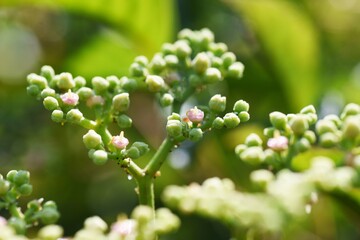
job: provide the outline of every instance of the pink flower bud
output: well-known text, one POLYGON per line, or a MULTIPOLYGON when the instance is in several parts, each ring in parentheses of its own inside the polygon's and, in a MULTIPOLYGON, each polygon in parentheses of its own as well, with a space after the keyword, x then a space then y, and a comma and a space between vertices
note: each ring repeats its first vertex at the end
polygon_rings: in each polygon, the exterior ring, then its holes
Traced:
POLYGON ((128 139, 124 137, 124 133, 122 130, 120 134, 121 135, 115 136, 114 135, 111 141, 111 142, 116 148, 120 149, 124 149, 129 144, 129 140, 128 139))
POLYGON ((69 91, 69 92, 62 94, 60 97, 63 103, 70 106, 75 106, 77 105, 79 100, 79 96, 75 93, 69 91))
POLYGON ((122 220, 117 222, 113 224, 111 228, 111 232, 114 232, 118 234, 122 237, 128 236, 131 234, 133 234, 136 226, 136 222, 135 221, 130 219, 125 219, 127 220, 122 220))
POLYGON ((99 106, 105 105, 104 104, 105 101, 101 96, 95 95, 93 96, 92 96, 89 98, 88 99, 86 103, 88 107, 99 106))
POLYGON ((204 116, 204 112, 203 111, 199 109, 195 106, 195 107, 189 110, 186 114, 189 120, 194 123, 199 123, 203 120, 204 116))
POLYGON ((287 149, 288 147, 288 139, 286 137, 282 136, 276 136, 278 137, 271 138, 268 140, 267 145, 270 148, 275 151, 282 151, 287 149))

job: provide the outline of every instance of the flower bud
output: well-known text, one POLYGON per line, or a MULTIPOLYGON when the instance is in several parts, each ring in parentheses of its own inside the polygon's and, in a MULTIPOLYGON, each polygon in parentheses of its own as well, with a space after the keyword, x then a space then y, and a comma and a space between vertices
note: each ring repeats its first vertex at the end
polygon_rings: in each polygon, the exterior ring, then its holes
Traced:
POLYGON ((322 147, 326 147, 327 148, 335 146, 340 140, 339 136, 331 132, 327 132, 320 135, 319 143, 322 147))
POLYGON ((125 77, 121 77, 119 81, 120 81, 120 87, 126 91, 126 92, 130 92, 135 90, 136 89, 138 85, 136 80, 132 78, 125 77))
POLYGON ((166 107, 172 105, 173 101, 174 101, 174 97, 170 94, 168 93, 166 93, 161 97, 160 102, 161 106, 166 107))
POLYGON ((322 119, 324 120, 319 120, 316 125, 316 130, 319 135, 321 135, 327 132, 331 132, 334 133, 338 131, 337 127, 334 122, 327 120, 326 120, 322 119))
POLYGON ((42 223, 47 225, 50 224, 54 224, 60 217, 60 215, 56 208, 50 207, 45 207, 44 205, 44 207, 38 214, 42 223))
POLYGON ((43 100, 43 104, 46 109, 51 111, 57 109, 59 106, 59 104, 56 98, 49 96, 47 97, 43 100))
POLYGON ((108 159, 108 155, 106 151, 102 150, 96 150, 92 155, 92 159, 95 164, 98 165, 102 165, 106 163, 108 159))
POLYGON ((295 135, 303 135, 306 130, 308 130, 309 126, 308 120, 304 114, 296 114, 294 117, 293 116, 289 122, 289 124, 291 128, 295 135))
POLYGON ((309 150, 311 147, 311 145, 307 138, 301 138, 300 140, 295 143, 295 149, 296 147, 297 151, 302 152, 309 150))
POLYGON ((268 184, 274 180, 275 178, 274 174, 271 171, 263 169, 259 169, 261 170, 256 170, 251 173, 250 176, 251 181, 256 184, 260 188, 265 190, 268 184))
POLYGON ((55 76, 55 72, 53 68, 50 66, 46 65, 42 67, 40 71, 41 76, 45 77, 48 80, 46 81, 51 81, 54 76, 55 76))
POLYGON ((238 116, 241 122, 245 122, 249 120, 250 118, 250 114, 248 112, 244 111, 243 111, 239 113, 238 116))
POLYGON ((262 163, 264 161, 265 157, 264 153, 261 147, 254 146, 252 147, 246 148, 239 156, 242 160, 252 165, 258 165, 262 163))
POLYGON ((82 76, 78 76, 74 78, 75 86, 75 87, 80 88, 85 86, 86 85, 86 81, 85 78, 81 77, 82 76))
POLYGON ((27 196, 31 194, 33 189, 32 185, 28 184, 24 184, 22 185, 17 189, 20 194, 24 196, 27 196))
POLYGON ((236 57, 234 53, 230 52, 228 52, 224 53, 221 57, 223 62, 223 67, 226 69, 228 69, 230 65, 231 65, 236 61, 236 57))
POLYGON ((78 97, 79 95, 80 100, 85 100, 85 101, 94 95, 94 93, 92 89, 87 87, 82 87, 77 91, 78 97))
POLYGON ((28 87, 27 85, 26 91, 27 89, 27 94, 31 96, 36 97, 40 94, 41 90, 40 89, 37 85, 29 85, 28 87))
POLYGON ((72 109, 68 112, 67 112, 66 116, 66 120, 72 123, 78 123, 84 118, 82 112, 78 109, 72 109))
POLYGON ((147 75, 147 69, 143 66, 140 64, 136 62, 135 62, 131 64, 129 69, 130 75, 130 76, 135 77, 143 77, 147 75))
POLYGON ((254 133, 253 133, 249 135, 248 135, 245 140, 245 144, 249 147, 256 146, 261 146, 263 142, 261 138, 258 135, 254 133))
POLYGON ((249 105, 246 101, 242 100, 239 100, 234 104, 233 111, 239 113, 243 111, 248 112, 249 110, 249 105))
POLYGON ((127 157, 131 158, 132 159, 136 159, 140 157, 140 152, 138 148, 134 147, 130 147, 130 148, 126 150, 127 157))
POLYGON ((21 235, 25 234, 26 228, 26 224, 25 220, 16 217, 12 217, 8 220, 7 224, 15 230, 15 232, 19 235, 21 235))
POLYGON ((6 178, 7 180, 11 182, 14 182, 15 176, 17 175, 18 171, 16 170, 11 170, 7 173, 6 178))
POLYGON ((232 113, 228 113, 223 117, 224 121, 224 125, 228 128, 233 128, 239 125, 240 121, 239 117, 236 114, 232 113))
POLYGON ((125 149, 128 144, 129 144, 129 140, 125 137, 124 136, 124 132, 122 131, 121 130, 120 135, 116 136, 113 136, 111 141, 112 145, 116 147, 116 148, 122 150, 120 149, 125 149))
POLYGON ((176 68, 178 66, 179 62, 179 60, 177 56, 175 55, 169 54, 171 55, 167 55, 164 57, 165 63, 166 61, 166 66, 170 68, 176 68))
POLYGON ((167 43, 165 43, 163 44, 161 49, 163 54, 165 55, 174 54, 175 52, 175 48, 173 44, 167 43))
POLYGON ((54 89, 48 88, 46 88, 42 90, 41 93, 41 98, 45 98, 49 96, 54 97, 55 97, 56 93, 54 89))
POLYGON ((143 56, 137 56, 134 60, 134 62, 141 64, 139 65, 146 67, 144 66, 148 65, 149 61, 148 61, 147 57, 143 56))
POLYGON ((161 55, 155 55, 152 60, 150 64, 150 65, 152 72, 156 73, 156 74, 161 72, 165 67, 166 66, 166 62, 165 61, 161 55))
POLYGON ((194 128, 190 130, 189 133, 189 138, 190 140, 195 142, 200 140, 203 136, 203 131, 199 128, 194 128))
POLYGON ((240 155, 244 150, 248 148, 248 146, 244 144, 240 144, 236 146, 235 149, 235 153, 237 156, 241 156, 240 155))
POLYGON ((360 118, 355 116, 348 116, 345 120, 342 127, 342 134, 343 138, 348 139, 355 139, 360 133, 360 122, 359 120, 360 118))
POLYGON ((0 196, 1 196, 5 195, 10 188, 10 182, 6 180, 2 179, 0 181, 0 196))
POLYGON ((147 84, 148 88, 151 92, 158 92, 162 90, 165 86, 165 83, 162 77, 155 75, 148 75, 146 78, 145 83, 147 84))
POLYGON ((94 95, 87 99, 86 104, 87 106, 91 108, 91 107, 98 106, 103 106, 105 102, 104 98, 100 96, 96 95, 94 95))
POLYGON ((242 77, 243 76, 244 68, 245 68, 243 64, 240 62, 236 62, 232 64, 228 67, 227 77, 237 79, 242 77))
POLYGON ((211 98, 209 102, 209 106, 210 110, 216 112, 216 113, 220 113, 224 111, 225 111, 226 105, 226 97, 221 97, 221 95, 220 94, 216 94, 211 98))
POLYGON ((357 104, 354 103, 350 103, 346 105, 343 111, 340 116, 343 121, 347 116, 356 115, 360 113, 360 106, 357 104))
POLYGON ((222 43, 210 43, 209 47, 211 51, 215 56, 219 56, 223 55, 227 50, 228 52, 228 48, 226 44, 222 43))
POLYGON ((190 55, 192 51, 192 50, 188 44, 187 41, 181 40, 179 40, 174 43, 176 55, 181 59, 182 59, 190 55))
POLYGON ((196 72, 200 74, 204 73, 210 66, 210 60, 207 54, 203 52, 198 54, 197 54, 195 58, 193 59, 192 64, 195 71, 196 72))
POLYGON ((186 116, 187 114, 188 119, 192 122, 196 124, 202 122, 204 118, 204 113, 203 111, 199 109, 195 106, 195 107, 187 111, 186 116))
POLYGON ((129 93, 120 93, 113 97, 112 102, 112 106, 113 110, 115 113, 124 112, 128 110, 130 103, 129 93))
POLYGON ((56 225, 48 225, 41 228, 38 233, 38 237, 41 239, 46 240, 51 240, 60 239, 63 235, 63 230, 60 226, 56 225))
POLYGON ((202 84, 203 82, 202 76, 201 78, 199 75, 195 74, 191 74, 189 77, 189 82, 191 86, 196 87, 202 84))
POLYGON ((267 145, 269 148, 277 152, 283 151, 287 149, 288 149, 288 139, 286 137, 282 136, 276 136, 278 137, 271 138, 268 140, 267 145))
POLYGON ((120 115, 116 118, 116 121, 118 125, 121 129, 130 128, 132 125, 132 119, 128 116, 124 114, 120 115))
POLYGON ((51 115, 51 119, 55 122, 59 123, 63 121, 64 119, 64 114, 62 110, 54 110, 51 115))
POLYGON ((167 121, 166 130, 167 132, 170 137, 177 137, 182 135, 182 123, 178 120, 169 120, 167 121))
POLYGON ((79 100, 79 96, 75 93, 68 91, 70 92, 65 93, 61 95, 60 94, 61 101, 62 99, 63 104, 70 106, 75 106, 77 105, 79 100))
POLYGON ((57 87, 64 90, 66 90, 71 89, 75 87, 75 83, 71 74, 69 73, 62 73, 58 76, 57 87))
POLYGON ((138 149, 140 153, 140 155, 144 155, 145 154, 150 150, 148 144, 147 144, 143 142, 137 142, 139 141, 135 142, 134 142, 131 147, 134 147, 138 149))
POLYGON ((84 223, 84 228, 90 230, 94 230, 92 231, 98 232, 96 231, 105 232, 108 228, 108 227, 105 221, 103 221, 100 217, 96 216, 94 216, 86 219, 84 223))
POLYGON ((46 88, 48 84, 47 85, 47 81, 45 77, 37 75, 32 73, 27 76, 27 79, 30 85, 35 85, 41 90, 46 88))
POLYGON ((30 173, 28 171, 22 170, 18 170, 16 174, 13 179, 14 184, 19 187, 20 186, 24 184, 25 184, 29 183, 30 179, 30 173))
POLYGON ((316 136, 314 132, 310 130, 309 130, 305 131, 305 132, 303 136, 305 138, 312 144, 314 144, 316 141, 316 136))
POLYGON ((199 32, 202 39, 202 43, 205 45, 207 45, 212 42, 214 42, 214 37, 215 39, 213 32, 211 31, 207 28, 204 28, 199 31, 199 32))
POLYGON ((30 210, 35 212, 40 210, 41 208, 41 200, 40 202, 41 198, 40 200, 33 200, 29 202, 28 201, 27 208, 30 209, 32 209, 30 210))
POLYGON ((109 86, 109 82, 105 79, 102 77, 96 76, 98 77, 93 77, 91 81, 93 89, 94 89, 95 93, 100 94, 107 90, 109 86))
POLYGON ((280 112, 275 111, 275 112, 270 113, 270 116, 269 114, 271 124, 277 129, 284 130, 286 127, 287 122, 287 118, 286 115, 280 112))
POLYGON ((218 118, 215 118, 212 124, 212 128, 217 129, 222 129, 224 126, 224 120, 220 117, 216 117, 218 118))
POLYGON ((219 69, 221 69, 223 64, 223 60, 221 58, 214 56, 211 58, 211 67, 219 69))
POLYGON ((221 72, 216 68, 214 68, 210 67, 212 68, 207 68, 205 72, 204 78, 207 83, 215 83, 223 79, 221 77, 221 72))
POLYGON ((99 147, 102 143, 102 139, 100 135, 93 130, 89 130, 83 137, 83 141, 85 146, 89 149, 95 149, 99 147))

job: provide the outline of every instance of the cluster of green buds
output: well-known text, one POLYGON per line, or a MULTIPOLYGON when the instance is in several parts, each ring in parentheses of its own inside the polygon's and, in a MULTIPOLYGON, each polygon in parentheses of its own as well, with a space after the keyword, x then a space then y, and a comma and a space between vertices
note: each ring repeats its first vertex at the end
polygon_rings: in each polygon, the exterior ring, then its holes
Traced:
POLYGON ((180 226, 180 222, 179 218, 166 208, 157 209, 155 213, 155 219, 153 216, 153 209, 147 206, 138 206, 132 211, 131 218, 127 218, 125 215, 120 215, 115 223, 113 223, 109 229, 108 225, 98 216, 91 217, 85 220, 83 229, 79 230, 75 235, 73 239, 76 240, 96 240, 100 239, 107 240, 131 240, 135 239, 142 240, 153 240, 159 235, 164 235, 176 230, 180 226))
POLYGON ((31 195, 32 190, 32 186, 30 183, 30 175, 28 171, 20 170, 19 171, 11 170, 7 174, 5 179, 0 173, 0 210, 5 210, 9 212, 10 217, 5 223, 14 230, 18 234, 25 234, 27 229, 31 227, 36 226, 40 223, 47 225, 55 223, 60 216, 57 210, 56 204, 52 201, 44 202, 44 199, 38 199, 28 202, 26 211, 22 211, 18 204, 19 197, 31 195))
POLYGON ((186 139, 193 141, 199 141, 202 137, 204 132, 212 129, 233 128, 237 127, 241 122, 245 122, 249 120, 249 104, 243 100, 240 100, 235 103, 233 108, 233 112, 223 113, 226 108, 226 97, 216 93, 209 101, 208 105, 191 108, 186 113, 186 117, 182 118, 178 113, 172 113, 167 119, 166 129, 169 137, 173 139, 177 142, 180 142, 186 139))
POLYGON ((291 159, 296 155, 310 149, 312 144, 316 142, 316 134, 311 130, 311 126, 317 122, 317 117, 315 109, 312 105, 304 107, 298 114, 287 114, 287 115, 277 111, 270 113, 270 121, 273 127, 265 128, 264 130, 264 134, 267 139, 266 146, 264 146, 262 138, 256 134, 252 134, 247 137, 244 144, 238 145, 235 150, 236 154, 244 161, 254 165, 258 165, 262 163, 266 163, 276 167, 280 167, 289 166, 291 159))

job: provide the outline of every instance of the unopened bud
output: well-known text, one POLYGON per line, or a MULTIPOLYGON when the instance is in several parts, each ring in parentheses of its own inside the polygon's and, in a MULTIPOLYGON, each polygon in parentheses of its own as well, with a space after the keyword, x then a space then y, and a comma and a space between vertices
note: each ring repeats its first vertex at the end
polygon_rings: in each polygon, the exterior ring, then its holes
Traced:
POLYGON ((102 165, 106 163, 108 159, 108 155, 106 151, 102 150, 96 150, 92 155, 92 159, 95 164, 98 165, 102 165))
POLYGON ((135 79, 126 77, 121 77, 119 81, 120 81, 120 87, 126 91, 126 92, 130 92, 136 89, 138 85, 135 79))
POLYGON ((48 81, 51 81, 52 79, 55 75, 54 69, 50 66, 46 65, 42 67, 41 70, 41 76, 45 77, 48 81))
POLYGON ((233 128, 239 125, 240 121, 239 117, 236 114, 232 113, 228 113, 223 117, 224 121, 224 125, 228 128, 233 128))
POLYGON ((187 111, 186 116, 187 114, 188 119, 192 122, 196 124, 197 123, 199 123, 203 121, 204 117, 204 113, 203 111, 199 109, 195 106, 195 107, 187 111))
POLYGON ((246 101, 242 100, 239 100, 234 104, 233 111, 239 113, 243 111, 247 112, 248 110, 249 112, 249 105, 246 101))
POLYGON ((58 77, 58 79, 57 84, 58 88, 65 90, 71 89, 75 87, 75 83, 71 74, 69 73, 61 73, 58 77))
POLYGON ((162 56, 160 55, 155 55, 152 60, 150 64, 151 70, 155 73, 159 73, 165 68, 166 64, 166 63, 162 56))
POLYGON ((245 122, 249 120, 250 118, 250 114, 248 112, 244 111, 243 111, 239 113, 238 116, 241 122, 245 122))
POLYGON ((180 40, 174 43, 176 54, 180 59, 182 59, 190 55, 192 51, 192 50, 186 41, 182 40, 180 40))
POLYGON ((263 142, 261 138, 258 135, 254 133, 253 133, 249 135, 248 135, 245 140, 245 144, 249 147, 256 146, 261 146, 263 142))
POLYGON ((114 111, 114 112, 118 113, 119 112, 124 112, 128 110, 130 104, 130 100, 129 95, 128 93, 120 93, 113 97, 112 103, 112 107, 114 111))
POLYGON ((74 78, 75 86, 78 88, 84 87, 86 85, 86 81, 85 78, 81 77, 82 76, 78 76, 74 78))
POLYGON ((212 124, 212 128, 217 129, 222 129, 224 126, 224 120, 220 117, 216 117, 218 118, 215 118, 212 124))
POLYGON ((204 78, 207 83, 215 83, 223 79, 221 77, 221 72, 216 68, 214 68, 210 67, 212 68, 207 68, 205 72, 204 78))
POLYGON ((286 128, 287 120, 287 116, 284 114, 280 112, 276 111, 273 112, 269 114, 271 124, 277 129, 282 130, 284 130, 286 128))
POLYGON ((241 151, 240 157, 242 160, 252 165, 258 165, 264 161, 265 157, 265 155, 261 147, 254 146, 252 147, 246 148, 242 153, 241 151))
POLYGON ((102 143, 102 139, 100 135, 93 130, 89 130, 83 137, 83 141, 85 145, 88 149, 95 149, 99 147, 102 143))
POLYGON ((189 133, 189 138, 190 140, 195 142, 200 140, 203 136, 203 131, 199 128, 194 128, 190 130, 189 133))
POLYGON ((173 101, 174 101, 174 97, 170 94, 169 93, 166 93, 161 97, 160 102, 161 106, 166 107, 172 105, 173 101))
POLYGON ((292 130, 296 135, 300 135, 304 134, 305 131, 308 130, 309 126, 308 120, 304 114, 298 114, 294 116, 293 116, 289 122, 289 124, 292 130))
POLYGON ((158 92, 162 90, 164 88, 165 84, 165 83, 162 77, 155 75, 148 75, 146 78, 145 83, 147 84, 148 88, 151 92, 158 92))
POLYGON ((82 112, 78 109, 72 109, 68 112, 67 112, 66 116, 66 120, 72 123, 78 123, 84 118, 82 112))
POLYGON ((267 146, 271 149, 278 152, 283 151, 287 149, 288 149, 288 139, 286 137, 282 136, 278 136, 276 137, 268 139, 267 146))
POLYGON ((179 60, 177 56, 175 55, 169 54, 171 55, 167 55, 164 57, 165 63, 166 61, 166 66, 170 68, 176 68, 178 66, 179 62, 179 60))
POLYGON ((87 87, 81 87, 77 92, 78 95, 81 100, 86 100, 88 99, 94 95, 94 93, 92 89, 87 87))
POLYGON ((243 76, 244 68, 245 68, 243 64, 244 63, 238 62, 234 62, 236 63, 231 64, 228 69, 227 76, 228 77, 237 79, 242 77, 243 76))
POLYGON ((130 128, 132 125, 132 119, 128 116, 124 114, 121 115, 116 118, 116 121, 118 125, 121 129, 130 128))
POLYGON ((46 109, 51 111, 57 109, 59 106, 59 104, 56 98, 49 96, 47 97, 43 100, 43 104, 46 109))
POLYGON ((228 69, 229 66, 233 64, 236 60, 236 57, 234 53, 230 52, 225 52, 227 53, 224 53, 221 57, 223 61, 223 65, 225 69, 228 69))
POLYGON ((222 97, 220 94, 216 94, 211 98, 209 102, 209 106, 210 110, 214 111, 215 112, 220 113, 224 111, 225 111, 226 105, 226 97, 222 97))
POLYGON ((195 71, 200 74, 204 73, 210 66, 210 60, 207 54, 202 52, 202 53, 197 54, 195 58, 193 59, 192 64, 195 71))
POLYGON ((59 123, 63 121, 64 119, 64 114, 62 110, 54 110, 51 115, 51 119, 55 122, 59 123))
POLYGON ((167 121, 166 130, 169 136, 173 137, 177 137, 182 135, 182 123, 178 120, 169 120, 167 121))
POLYGON ((100 94, 107 90, 109 86, 109 82, 105 79, 102 77, 101 77, 95 76, 97 77, 93 77, 91 81, 92 85, 92 86, 94 90, 97 94, 100 94))

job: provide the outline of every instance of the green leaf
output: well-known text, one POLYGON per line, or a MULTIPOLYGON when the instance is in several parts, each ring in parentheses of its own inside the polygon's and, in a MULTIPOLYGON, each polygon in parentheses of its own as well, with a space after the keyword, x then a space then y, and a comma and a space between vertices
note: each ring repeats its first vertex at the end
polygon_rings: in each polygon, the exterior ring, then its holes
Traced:
POLYGON ((316 101, 318 89, 317 74, 318 67, 319 47, 316 31, 309 18, 295 4, 290 1, 262 0, 253 1, 249 0, 238 1, 232 0, 225 1, 232 6, 239 12, 239 14, 249 22, 262 45, 270 65, 268 67, 273 69, 277 78, 281 81, 285 89, 290 106, 295 110, 312 103, 316 101))

